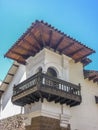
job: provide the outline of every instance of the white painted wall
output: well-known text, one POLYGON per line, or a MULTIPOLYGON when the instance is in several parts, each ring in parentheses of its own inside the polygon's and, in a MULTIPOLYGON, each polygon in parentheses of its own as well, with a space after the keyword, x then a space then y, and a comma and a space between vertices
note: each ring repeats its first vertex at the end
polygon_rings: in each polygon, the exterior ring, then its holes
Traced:
POLYGON ((70 75, 69 80, 74 83, 78 84, 79 82, 81 85, 82 102, 79 106, 78 106, 70 108, 71 116, 72 116, 71 121, 71 130, 98 130, 98 104, 95 103, 95 95, 98 96, 98 85, 97 83, 93 83, 93 81, 89 81, 88 79, 84 79, 83 72, 83 68, 81 63, 77 63, 71 62, 70 65, 70 72, 69 70, 70 75))
POLYGON ((19 84, 17 83, 21 82, 26 79, 25 72, 25 66, 21 65, 20 64, 19 68, 16 73, 14 77, 13 78, 12 82, 8 85, 8 87, 2 96, 1 101, 1 114, 0 118, 2 119, 3 118, 9 117, 20 113, 21 111, 21 107, 17 106, 12 104, 11 99, 13 92, 13 88, 14 84, 19 84))
POLYGON ((44 73, 46 73, 49 66, 50 67, 51 67, 55 69, 57 73, 59 78, 66 80, 70 80, 68 79, 69 77, 69 62, 71 59, 64 55, 60 55, 56 53, 53 52, 53 51, 46 49, 44 49, 38 53, 35 57, 30 57, 27 61, 28 64, 26 66, 26 70, 27 78, 35 74, 40 66, 41 67, 42 67, 44 73))

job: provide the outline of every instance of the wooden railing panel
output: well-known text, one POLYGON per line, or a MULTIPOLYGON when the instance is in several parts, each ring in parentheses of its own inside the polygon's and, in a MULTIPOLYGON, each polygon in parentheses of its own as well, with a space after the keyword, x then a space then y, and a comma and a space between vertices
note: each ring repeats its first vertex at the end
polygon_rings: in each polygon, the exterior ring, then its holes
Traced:
POLYGON ((81 95, 80 85, 76 85, 66 81, 64 81, 60 79, 48 76, 48 75, 42 73, 38 73, 33 76, 24 81, 16 86, 14 86, 13 92, 13 96, 14 96, 23 92, 31 88, 36 86, 41 88, 41 86, 45 86, 45 88, 49 88, 54 89, 65 92, 71 94, 79 96, 81 95))

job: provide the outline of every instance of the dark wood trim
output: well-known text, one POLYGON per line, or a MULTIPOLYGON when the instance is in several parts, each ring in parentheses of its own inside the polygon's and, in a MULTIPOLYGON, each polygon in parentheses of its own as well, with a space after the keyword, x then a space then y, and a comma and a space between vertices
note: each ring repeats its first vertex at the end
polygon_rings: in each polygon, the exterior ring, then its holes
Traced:
POLYGON ((71 43, 70 43, 62 49, 61 48, 60 53, 62 53, 72 46, 74 43, 75 42, 71 43))
POLYGON ((13 76, 15 75, 11 73, 7 73, 9 74, 8 75, 13 76))
POLYGON ((79 62, 80 61, 84 58, 88 56, 89 56, 89 52, 88 54, 82 56, 76 59, 75 58, 75 63, 79 62))
POLYGON ((92 76, 87 77, 89 78, 87 79, 92 80, 96 77, 96 74, 92 76))
POLYGON ((64 99, 66 98, 60 100, 60 104, 62 104, 66 103, 68 99, 64 99))
POLYGON ((30 47, 31 45, 31 49, 32 48, 34 52, 37 52, 36 48, 35 48, 33 44, 32 46, 32 43, 25 39, 23 39, 23 42, 27 43, 30 47))
POLYGON ((43 35, 43 31, 44 33, 43 29, 42 27, 40 34, 40 40, 41 38, 40 43, 42 47, 43 49, 46 45, 43 35))
POLYGON ((51 94, 48 94, 48 96, 47 101, 50 102, 51 96, 51 94))
POLYGON ((60 44, 64 39, 64 36, 62 36, 57 42, 54 48, 55 52, 57 50, 60 44))
POLYGON ((5 82, 5 81, 2 83, 9 85, 9 82, 5 82))
POLYGON ((18 65, 14 64, 12 65, 18 68, 20 66, 18 65))
MULTIPOLYGON (((39 47, 40 50, 41 48, 41 43, 42 41, 37 38, 33 32, 30 32, 30 35, 34 37, 32 38, 34 38, 36 42, 38 47, 39 47)), ((41 38, 41 34, 39 37, 41 38)))
POLYGON ((27 49, 24 47, 19 45, 16 47, 23 49, 21 50, 25 50, 29 55, 33 56, 34 54, 34 52, 32 53, 31 49, 27 49))
POLYGON ((29 55, 24 55, 16 51, 11 50, 11 53, 13 53, 23 58, 24 60, 28 58, 28 56, 31 56, 29 55))
POLYGON ((59 96, 55 98, 55 103, 58 103, 60 101, 61 97, 59 96))
POLYGON ((98 102, 98 96, 95 96, 95 101, 97 105, 98 102))
POLYGON ((94 79, 93 80, 94 84, 96 82, 98 82, 98 77, 97 77, 94 79))
POLYGON ((49 30, 49 36, 48 45, 50 49, 52 44, 53 31, 51 30, 49 30))
POLYGON ((39 91, 38 90, 39 97, 40 96, 41 101, 42 103, 44 99, 41 92, 39 91))
POLYGON ((84 49, 83 47, 78 49, 73 52, 72 52, 69 54, 67 55, 71 57, 72 56, 84 49))

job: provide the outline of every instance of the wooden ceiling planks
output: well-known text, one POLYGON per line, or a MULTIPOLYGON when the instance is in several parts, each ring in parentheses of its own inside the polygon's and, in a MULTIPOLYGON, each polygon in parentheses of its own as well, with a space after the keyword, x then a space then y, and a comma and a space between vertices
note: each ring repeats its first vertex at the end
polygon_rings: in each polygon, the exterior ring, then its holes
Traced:
POLYGON ((95 52, 93 49, 91 49, 67 35, 57 29, 56 29, 47 23, 45 23, 42 21, 36 21, 36 22, 32 24, 32 25, 20 38, 8 51, 5 55, 7 57, 17 61, 18 62, 24 64, 26 63, 26 59, 30 56, 33 56, 41 50, 46 47, 51 48, 55 51, 59 51, 60 54, 62 54, 62 53, 70 57, 76 61, 77 62, 81 62, 86 65, 86 64, 91 63, 86 60, 83 61, 86 57, 95 52))

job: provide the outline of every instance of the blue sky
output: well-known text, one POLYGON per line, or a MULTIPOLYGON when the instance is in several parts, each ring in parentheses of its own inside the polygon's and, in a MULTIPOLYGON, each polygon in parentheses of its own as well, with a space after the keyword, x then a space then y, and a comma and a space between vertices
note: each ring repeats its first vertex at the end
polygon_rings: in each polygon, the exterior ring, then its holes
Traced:
POLYGON ((85 68, 93 70, 98 70, 98 65, 97 67, 98 61, 98 11, 98 0, 0 0, 0 80, 3 80, 6 75, 8 70, 13 62, 12 60, 5 58, 4 59, 4 55, 7 51, 18 39, 26 30, 31 24, 33 22, 37 19, 39 20, 43 20, 48 23, 51 24, 63 32, 80 41, 89 47, 95 50, 96 52, 97 53, 91 55, 89 58, 91 58, 93 62, 89 64, 89 65, 85 68))

